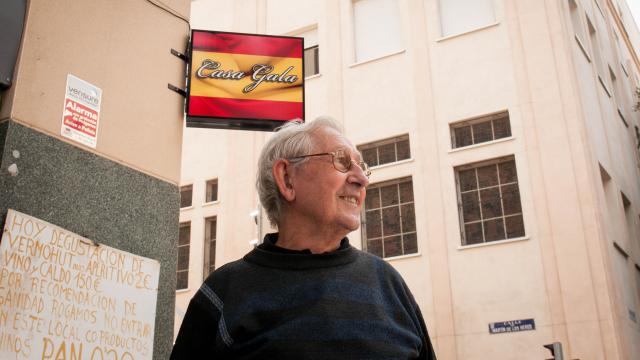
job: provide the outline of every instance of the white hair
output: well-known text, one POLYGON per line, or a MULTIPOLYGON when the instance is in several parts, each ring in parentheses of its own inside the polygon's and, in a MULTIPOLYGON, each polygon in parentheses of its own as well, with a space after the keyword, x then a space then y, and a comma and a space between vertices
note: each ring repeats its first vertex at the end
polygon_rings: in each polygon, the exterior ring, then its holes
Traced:
MULTIPOLYGON (((308 155, 313 149, 314 144, 312 135, 321 128, 331 128, 342 134, 342 130, 330 116, 322 116, 310 122, 304 123, 297 121, 291 121, 279 128, 263 147, 259 158, 256 185, 260 200, 269 220, 274 227, 279 225, 286 201, 282 196, 278 188, 273 175, 273 163, 279 159, 290 159, 297 156, 308 155)), ((307 158, 289 161, 296 165, 306 162, 307 158)))

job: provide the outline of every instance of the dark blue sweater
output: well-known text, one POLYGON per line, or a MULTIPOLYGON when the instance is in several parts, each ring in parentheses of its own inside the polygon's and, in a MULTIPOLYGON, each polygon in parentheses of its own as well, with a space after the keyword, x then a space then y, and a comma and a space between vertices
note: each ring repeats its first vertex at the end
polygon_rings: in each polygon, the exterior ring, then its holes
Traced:
POLYGON ((171 359, 369 359, 436 359, 433 351, 421 313, 409 290, 399 274, 383 260, 353 248, 344 240, 339 250, 323 254, 289 251, 276 247, 277 235, 272 234, 265 237, 265 243, 238 261, 227 264, 214 272, 204 283, 189 305, 172 353, 171 359))

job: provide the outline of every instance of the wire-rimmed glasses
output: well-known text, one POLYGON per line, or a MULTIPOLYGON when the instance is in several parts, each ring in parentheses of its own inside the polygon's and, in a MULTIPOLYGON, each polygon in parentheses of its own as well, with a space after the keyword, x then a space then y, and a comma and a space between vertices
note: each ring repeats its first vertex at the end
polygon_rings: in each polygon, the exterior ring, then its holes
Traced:
POLYGON ((332 158, 332 163, 335 169, 340 172, 344 173, 348 172, 351 168, 352 164, 354 163, 361 168, 365 176, 369 177, 371 173, 368 164, 363 161, 356 161, 351 158, 351 153, 346 149, 339 149, 332 152, 318 153, 314 154, 304 155, 293 157, 288 160, 300 159, 309 157, 330 155, 332 158))

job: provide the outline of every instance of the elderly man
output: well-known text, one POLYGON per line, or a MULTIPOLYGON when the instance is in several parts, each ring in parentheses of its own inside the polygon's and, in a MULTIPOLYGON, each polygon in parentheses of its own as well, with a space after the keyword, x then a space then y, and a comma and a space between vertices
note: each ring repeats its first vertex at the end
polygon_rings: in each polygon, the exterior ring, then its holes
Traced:
POLYGON ((365 198, 369 172, 358 152, 329 118, 320 118, 307 124, 289 123, 276 132, 264 147, 259 160, 257 186, 261 202, 278 233, 268 234, 263 243, 240 260, 222 266, 206 280, 190 303, 171 355, 171 359, 322 359, 436 359, 424 322, 417 304, 400 275, 384 261, 350 246, 346 235, 359 227, 361 208, 365 198))

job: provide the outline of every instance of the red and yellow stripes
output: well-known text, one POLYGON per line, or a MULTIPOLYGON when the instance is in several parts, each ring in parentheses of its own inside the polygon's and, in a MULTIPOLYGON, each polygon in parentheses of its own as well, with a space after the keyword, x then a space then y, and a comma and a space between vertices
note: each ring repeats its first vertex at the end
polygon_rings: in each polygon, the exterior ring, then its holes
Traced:
POLYGON ((284 38, 222 33, 194 32, 191 66, 188 116, 236 118, 275 120, 290 120, 294 118, 302 118, 304 113, 303 94, 302 40, 295 38, 284 38), (216 62, 215 68, 203 65, 216 62), (265 66, 262 71, 254 71, 261 66, 265 66), (227 76, 216 76, 226 72, 227 76), (234 78, 230 78, 230 74, 235 74, 234 78))

